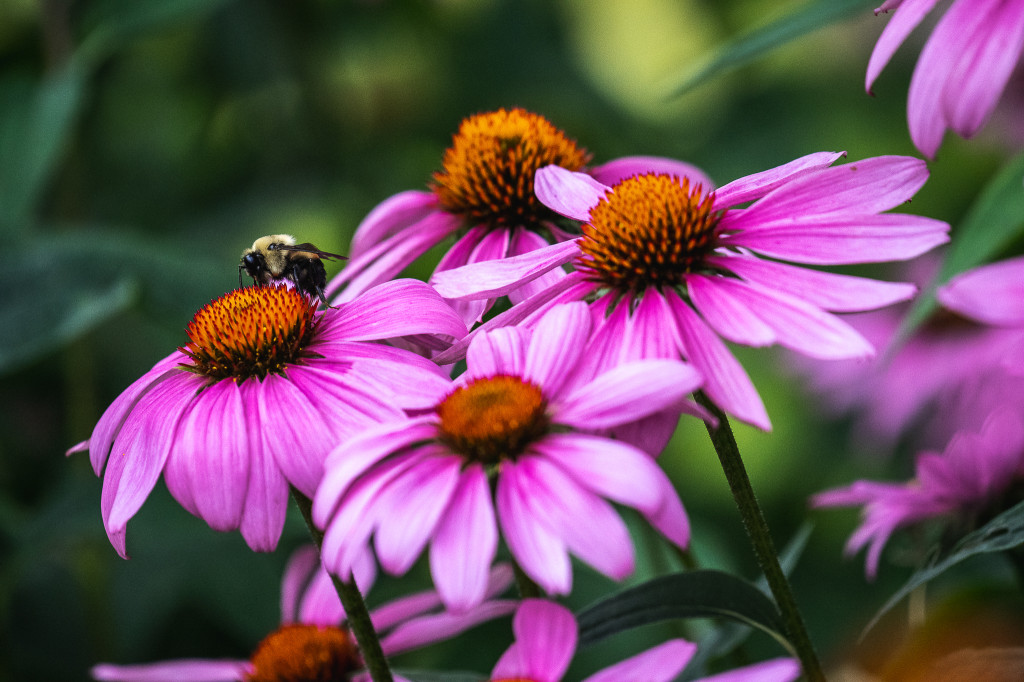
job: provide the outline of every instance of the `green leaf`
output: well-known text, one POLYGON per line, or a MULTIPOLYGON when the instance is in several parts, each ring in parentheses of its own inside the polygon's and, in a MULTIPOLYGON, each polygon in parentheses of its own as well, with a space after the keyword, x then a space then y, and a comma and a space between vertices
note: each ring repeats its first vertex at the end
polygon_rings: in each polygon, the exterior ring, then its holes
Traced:
POLYGON ((905 585, 893 595, 873 618, 865 628, 865 632, 871 629, 879 620, 886 613, 905 597, 918 587, 938 576, 953 566, 975 555, 1004 551, 1024 545, 1024 501, 997 516, 982 527, 968 534, 945 556, 937 555, 925 566, 914 573, 905 585))
POLYGON ((577 615, 581 644, 593 644, 610 635, 639 626, 676 618, 711 618, 722 617, 756 627, 766 632, 789 648, 783 634, 782 620, 773 601, 749 582, 725 572, 714 570, 698 570, 659 577, 620 592, 586 608, 577 615))
POLYGON ((900 331, 899 338, 906 338, 932 313, 937 305, 934 294, 939 285, 949 281, 952 277, 984 262, 1002 251, 1024 232, 1024 152, 1005 165, 982 190, 963 221, 957 228, 939 273, 931 287, 920 295, 906 318, 900 331))
POLYGON ((795 12, 747 34, 717 50, 703 63, 687 72, 669 96, 679 96, 718 75, 743 66, 792 41, 814 31, 858 14, 873 6, 877 6, 878 0, 820 0, 810 3, 795 12))
POLYGON ((85 96, 88 73, 79 61, 72 60, 59 71, 46 77, 39 84, 29 85, 16 78, 9 78, 0 83, 0 111, 4 112, 0 120, 0 186, 0 232, 9 233, 25 230, 31 223, 31 216, 46 186, 61 159, 85 96))

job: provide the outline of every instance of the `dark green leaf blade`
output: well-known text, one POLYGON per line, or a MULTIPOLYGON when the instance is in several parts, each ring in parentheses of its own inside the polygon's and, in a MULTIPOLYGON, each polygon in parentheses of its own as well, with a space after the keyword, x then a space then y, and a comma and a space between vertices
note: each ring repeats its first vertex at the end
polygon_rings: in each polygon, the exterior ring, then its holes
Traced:
POLYGON ((764 55, 800 37, 831 24, 848 18, 878 4, 878 0, 821 0, 808 4, 797 11, 743 36, 713 53, 704 63, 688 71, 679 84, 670 92, 669 97, 679 96, 720 74, 747 64, 764 55))
POLYGON ((771 599, 747 581, 728 573, 715 570, 698 570, 659 577, 627 589, 588 607, 578 614, 581 644, 592 644, 614 633, 655 622, 679 618, 710 618, 723 617, 756 627, 766 632, 789 648, 783 634, 783 625, 777 609, 771 599))
POLYGON ((871 629, 879 620, 886 613, 905 597, 918 587, 938 576, 953 566, 975 555, 1003 551, 1024 545, 1024 502, 1022 502, 1002 513, 980 528, 968 534, 945 556, 936 556, 925 566, 914 573, 905 585, 893 595, 872 619, 866 627, 865 632, 871 629))
POLYGON ((900 331, 900 338, 906 338, 932 313, 936 305, 934 294, 937 286, 946 282, 954 276, 986 261, 1003 250, 1024 231, 1024 152, 1005 165, 983 189, 971 207, 965 219, 955 229, 954 236, 934 285, 917 298, 914 306, 908 314, 900 331))

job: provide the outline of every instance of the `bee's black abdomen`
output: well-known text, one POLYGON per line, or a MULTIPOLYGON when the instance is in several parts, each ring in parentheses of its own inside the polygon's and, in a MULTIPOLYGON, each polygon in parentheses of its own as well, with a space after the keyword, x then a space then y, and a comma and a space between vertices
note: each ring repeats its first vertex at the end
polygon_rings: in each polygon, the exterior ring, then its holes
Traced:
POLYGON ((326 303, 325 291, 326 283, 326 271, 321 259, 303 259, 292 260, 291 275, 297 289, 312 296, 317 297, 326 303))

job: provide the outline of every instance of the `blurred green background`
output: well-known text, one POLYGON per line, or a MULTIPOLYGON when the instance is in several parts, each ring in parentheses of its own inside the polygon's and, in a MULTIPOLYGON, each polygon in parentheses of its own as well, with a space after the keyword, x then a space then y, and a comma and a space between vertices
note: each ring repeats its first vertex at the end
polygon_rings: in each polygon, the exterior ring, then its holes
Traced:
MULTIPOLYGON (((105 538, 99 513, 100 485, 85 455, 63 456, 68 447, 88 437, 100 413, 123 388, 185 340, 184 327, 196 309, 237 284, 237 255, 259 235, 285 232, 343 254, 358 222, 375 204, 399 190, 424 188, 464 115, 518 105, 544 115, 594 153, 595 164, 628 154, 668 155, 700 165, 721 183, 821 150, 847 150, 851 160, 884 154, 915 154, 905 127, 906 88, 918 48, 901 50, 869 98, 862 87, 867 58, 884 22, 865 6, 856 18, 819 30, 677 98, 667 94, 716 47, 801 5, 753 0, 450 0, 437 2, 292 0, 4 0, 0 5, 0 234, 5 248, 0 277, 0 502, 0 680, 79 680, 96 661, 128 663, 179 657, 246 657, 278 620, 278 581, 289 551, 307 538, 295 509, 277 553, 254 556, 236 534, 218 534, 177 506, 160 484, 128 529, 129 561, 120 560, 105 538)), ((808 494, 861 477, 907 477, 909 460, 851 451, 846 425, 823 420, 775 351, 741 352, 775 423, 771 435, 737 427, 751 475, 779 544, 784 544, 810 515, 817 527, 792 579, 815 640, 829 666, 853 658, 877 667, 897 642, 905 613, 896 613, 858 645, 863 625, 907 575, 888 565, 874 584, 864 581, 862 558, 843 560, 841 547, 856 521, 854 512, 807 513, 808 494)), ((701 563, 755 576, 753 559, 702 424, 684 423, 662 461, 678 486, 695 528, 694 553, 701 563)), ((907 209, 955 223, 1006 154, 998 134, 988 130, 972 143, 948 138, 930 181, 907 209)), ((488 671, 509 640, 504 620, 437 648, 400 658, 399 665, 488 671)), ((665 635, 662 627, 583 652, 580 674, 665 635)), ((974 603, 990 603, 1006 577, 989 563, 965 568, 981 587, 974 603)), ((407 581, 383 580, 370 596, 371 604, 428 584, 421 565, 407 581)), ((579 567, 572 605, 580 606, 610 589, 610 584, 579 567)), ((754 657, 782 654, 766 636, 753 637, 754 657)), ((664 567, 642 557, 640 578, 664 567)), ((409 274, 426 278, 433 264, 425 261, 409 274)))

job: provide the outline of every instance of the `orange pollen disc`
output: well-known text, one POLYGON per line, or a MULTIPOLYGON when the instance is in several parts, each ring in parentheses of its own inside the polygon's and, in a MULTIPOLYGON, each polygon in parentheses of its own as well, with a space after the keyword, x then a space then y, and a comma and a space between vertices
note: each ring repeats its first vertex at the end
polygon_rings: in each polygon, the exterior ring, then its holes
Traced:
POLYGON ((253 672, 245 677, 246 682, 337 682, 349 679, 349 675, 361 667, 355 642, 348 632, 338 627, 331 626, 321 627, 303 624, 291 624, 283 626, 269 635, 260 643, 252 657, 253 672))
POLYGON ((503 459, 514 459, 532 442, 540 438, 548 431, 549 421, 545 414, 546 402, 540 388, 517 377, 501 375, 493 377, 477 379, 455 390, 437 408, 443 442, 457 452, 472 460, 494 465, 503 459))
POLYGON ((575 172, 581 169, 590 161, 590 154, 541 116, 516 108, 475 115, 464 120, 443 158, 443 171, 434 174, 432 188, 442 207, 449 212, 460 215, 474 224, 483 224, 495 228, 508 228, 520 225, 531 226, 545 219, 552 219, 557 216, 535 198, 533 179, 537 169, 554 164, 575 172))
POLYGON ((683 275, 704 269, 704 259, 715 247, 715 229, 723 213, 713 211, 713 194, 702 195, 701 185, 691 186, 688 180, 667 175, 649 174, 626 179, 614 186, 590 212, 590 222, 583 227, 584 237, 580 247, 586 255, 575 264, 577 268, 589 272, 594 280, 619 291, 641 292, 649 287, 669 287, 681 284, 683 275))
POLYGON ((234 378, 239 381, 254 376, 261 380, 271 373, 281 373, 287 364, 295 364, 303 355, 303 350, 311 341, 317 325, 315 314, 318 303, 295 290, 284 287, 257 287, 253 286, 229 292, 199 310, 187 327, 188 343, 179 349, 193 360, 193 365, 182 366, 212 379, 234 378))

